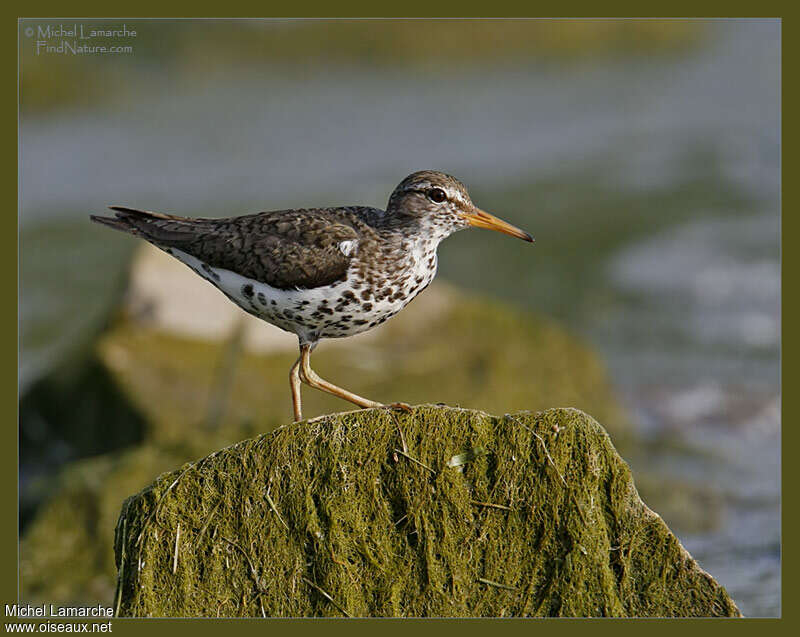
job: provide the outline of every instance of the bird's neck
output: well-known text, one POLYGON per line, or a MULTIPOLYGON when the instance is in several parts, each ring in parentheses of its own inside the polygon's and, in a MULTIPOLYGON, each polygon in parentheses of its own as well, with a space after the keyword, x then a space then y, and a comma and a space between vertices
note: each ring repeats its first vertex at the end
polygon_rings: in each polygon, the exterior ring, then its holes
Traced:
POLYGON ((413 244, 416 248, 435 252, 440 242, 458 230, 442 220, 397 214, 384 214, 378 221, 379 230, 387 235, 391 235, 394 240, 413 244))

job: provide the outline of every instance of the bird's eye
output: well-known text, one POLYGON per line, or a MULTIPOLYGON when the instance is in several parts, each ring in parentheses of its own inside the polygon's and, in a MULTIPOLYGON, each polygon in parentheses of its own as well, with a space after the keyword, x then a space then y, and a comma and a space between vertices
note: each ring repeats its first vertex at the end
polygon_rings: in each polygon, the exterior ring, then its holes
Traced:
POLYGON ((432 188, 427 191, 427 195, 429 199, 435 203, 441 203, 446 200, 447 196, 444 190, 440 188, 432 188))

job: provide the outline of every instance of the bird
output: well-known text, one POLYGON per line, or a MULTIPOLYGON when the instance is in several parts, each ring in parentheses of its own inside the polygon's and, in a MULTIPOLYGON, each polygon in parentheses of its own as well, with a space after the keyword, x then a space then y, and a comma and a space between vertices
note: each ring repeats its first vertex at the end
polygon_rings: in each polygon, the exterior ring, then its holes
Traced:
POLYGON ((474 227, 494 230, 533 243, 531 234, 476 207, 462 181, 440 171, 425 170, 411 173, 392 191, 385 210, 363 206, 293 209, 264 212, 225 218, 184 217, 114 205, 114 217, 90 215, 92 221, 140 237, 188 266, 248 313, 297 336, 300 353, 289 374, 294 421, 302 421, 301 384, 327 392, 363 408, 386 407, 409 410, 405 403, 384 404, 370 400, 321 378, 310 366, 311 353, 322 339, 348 337, 376 327, 397 314, 432 282, 438 267, 437 249, 441 241, 459 230, 474 227))

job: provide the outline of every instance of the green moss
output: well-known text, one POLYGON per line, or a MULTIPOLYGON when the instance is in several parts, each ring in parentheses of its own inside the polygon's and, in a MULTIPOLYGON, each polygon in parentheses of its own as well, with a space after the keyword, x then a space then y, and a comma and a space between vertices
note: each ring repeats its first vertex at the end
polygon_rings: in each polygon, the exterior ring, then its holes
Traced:
POLYGON ((125 501, 116 532, 116 557, 120 573, 117 603, 119 615, 148 616, 521 616, 734 616, 740 613, 723 588, 699 568, 662 521, 640 501, 627 466, 619 457, 604 430, 591 418, 575 409, 553 409, 536 415, 526 412, 499 418, 481 412, 423 405, 410 414, 371 410, 335 415, 284 427, 224 449, 158 478, 150 487, 125 501))

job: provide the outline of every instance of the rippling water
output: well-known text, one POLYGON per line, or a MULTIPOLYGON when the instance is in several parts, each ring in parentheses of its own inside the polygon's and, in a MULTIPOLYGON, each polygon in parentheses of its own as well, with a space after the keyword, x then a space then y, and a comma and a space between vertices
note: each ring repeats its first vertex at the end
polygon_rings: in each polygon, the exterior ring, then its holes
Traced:
POLYGON ((606 60, 579 66, 511 66, 434 74, 356 69, 305 69, 297 76, 278 68, 249 68, 187 84, 166 71, 112 104, 94 110, 26 118, 21 125, 21 389, 75 347, 102 320, 133 243, 88 225, 86 214, 112 202, 210 216, 289 206, 356 202, 383 207, 388 193, 407 172, 437 167, 464 178, 478 204, 531 230, 538 242, 529 250, 509 245, 504 237, 469 232, 447 241, 439 252, 443 277, 566 321, 603 351, 638 424, 658 453, 631 459, 633 469, 684 479, 712 492, 720 503, 720 520, 699 532, 667 519, 699 562, 726 586, 748 616, 780 614, 779 155, 780 123, 780 28, 778 22, 716 22, 706 45, 681 57, 606 60))

